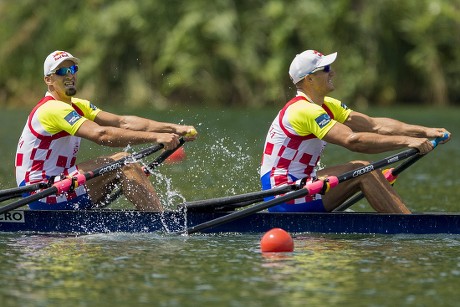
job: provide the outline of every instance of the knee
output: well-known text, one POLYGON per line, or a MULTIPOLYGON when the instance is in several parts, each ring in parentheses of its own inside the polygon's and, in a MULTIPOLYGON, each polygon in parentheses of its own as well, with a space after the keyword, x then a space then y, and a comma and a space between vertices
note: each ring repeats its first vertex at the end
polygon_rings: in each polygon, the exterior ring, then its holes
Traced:
POLYGON ((130 155, 128 152, 119 152, 115 154, 110 156, 109 159, 112 159, 114 161, 124 158, 130 155))
POLYGON ((361 160, 355 160, 350 162, 352 164, 353 168, 353 169, 363 167, 369 165, 370 163, 369 161, 361 160))

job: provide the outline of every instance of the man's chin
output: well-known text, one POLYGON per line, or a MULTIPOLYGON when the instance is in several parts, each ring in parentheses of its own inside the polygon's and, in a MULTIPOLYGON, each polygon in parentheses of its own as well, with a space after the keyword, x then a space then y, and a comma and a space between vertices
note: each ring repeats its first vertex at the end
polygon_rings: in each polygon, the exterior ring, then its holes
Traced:
POLYGON ((66 95, 70 97, 75 95, 77 92, 78 91, 74 88, 70 88, 66 89, 66 95))

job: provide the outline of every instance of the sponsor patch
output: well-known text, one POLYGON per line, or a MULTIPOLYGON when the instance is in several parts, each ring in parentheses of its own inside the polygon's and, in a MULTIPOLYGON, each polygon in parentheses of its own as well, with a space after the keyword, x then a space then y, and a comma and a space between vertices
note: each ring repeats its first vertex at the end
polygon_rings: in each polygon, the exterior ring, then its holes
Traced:
POLYGON ((90 108, 93 110, 97 110, 97 107, 91 103, 90 104, 90 108))
POLYGON ((64 118, 71 126, 75 124, 81 117, 75 110, 73 111, 72 111, 64 118))
POLYGON ((321 129, 325 127, 331 120, 330 116, 327 114, 322 114, 315 119, 315 120, 318 125, 321 129))
POLYGON ((346 110, 348 109, 348 106, 346 104, 342 103, 341 102, 341 107, 346 110))

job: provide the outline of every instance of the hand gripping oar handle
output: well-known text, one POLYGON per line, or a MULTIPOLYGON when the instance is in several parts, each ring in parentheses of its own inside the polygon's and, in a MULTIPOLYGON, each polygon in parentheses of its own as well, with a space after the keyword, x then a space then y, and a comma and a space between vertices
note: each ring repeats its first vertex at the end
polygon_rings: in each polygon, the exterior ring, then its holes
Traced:
POLYGON ((326 184, 327 190, 334 187, 340 183, 360 176, 380 168, 397 162, 405 159, 418 153, 418 149, 412 148, 386 158, 381 160, 345 173, 339 176, 328 176, 326 180, 320 180, 306 184, 305 187, 297 191, 293 191, 275 199, 255 205, 251 207, 223 216, 207 222, 190 227, 186 231, 186 233, 191 234, 213 227, 227 223, 235 220, 269 208, 284 202, 314 194, 323 192, 326 184))
MULTIPOLYGON (((416 155, 411 158, 406 160, 395 168, 389 169, 384 172, 384 174, 387 180, 388 181, 393 184, 399 174, 405 170, 416 162, 425 155, 416 155)), ((332 211, 335 212, 343 211, 347 209, 359 201, 364 198, 364 194, 360 192, 347 200, 342 204, 332 211)), ((433 148, 436 148, 439 143, 447 139, 449 135, 446 133, 441 137, 439 137, 431 141, 433 148)))
POLYGON ((0 208, 0 214, 13 210, 32 202, 54 194, 59 194, 67 192, 70 189, 85 184, 89 180, 107 173, 122 167, 128 163, 141 159, 163 148, 164 144, 156 144, 137 153, 125 157, 89 172, 82 174, 78 174, 71 178, 67 178, 60 181, 56 182, 50 187, 42 191, 0 208))

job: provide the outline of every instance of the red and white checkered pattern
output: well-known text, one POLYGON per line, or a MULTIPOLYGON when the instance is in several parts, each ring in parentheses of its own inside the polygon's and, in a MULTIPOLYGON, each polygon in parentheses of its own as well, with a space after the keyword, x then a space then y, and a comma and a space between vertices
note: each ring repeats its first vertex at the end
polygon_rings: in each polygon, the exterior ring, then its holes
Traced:
MULTIPOLYGON (((301 178, 311 178, 316 176, 316 167, 326 143, 312 134, 304 136, 298 135, 288 120, 285 115, 287 108, 294 103, 302 100, 309 103, 305 97, 301 96, 297 96, 285 105, 273 122, 270 128, 266 138, 260 173, 262 178, 265 174, 270 173, 270 183, 272 187, 278 186, 282 184, 290 184, 301 178)), ((303 203, 315 199, 315 195, 297 199, 287 203, 303 203)))
MULTIPOLYGON (((24 128, 18 144, 16 156, 16 177, 18 185, 27 185, 42 182, 47 182, 50 176, 71 175, 78 173, 76 165, 76 158, 80 145, 80 138, 63 131, 55 134, 51 134, 45 130, 40 120, 44 116, 38 116, 40 107, 50 100, 55 100, 50 96, 45 96, 31 112, 24 128)), ((82 186, 77 188, 74 192, 63 195, 47 197, 46 202, 51 204, 75 198, 75 197, 86 193, 86 187, 82 186)), ((80 113, 81 111, 77 109, 75 110, 80 113)))

